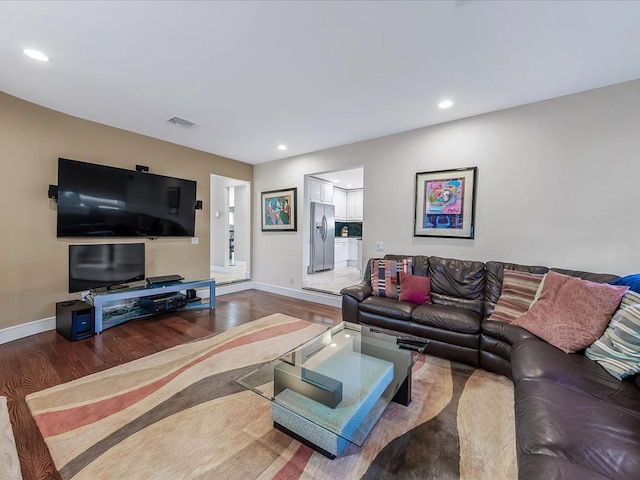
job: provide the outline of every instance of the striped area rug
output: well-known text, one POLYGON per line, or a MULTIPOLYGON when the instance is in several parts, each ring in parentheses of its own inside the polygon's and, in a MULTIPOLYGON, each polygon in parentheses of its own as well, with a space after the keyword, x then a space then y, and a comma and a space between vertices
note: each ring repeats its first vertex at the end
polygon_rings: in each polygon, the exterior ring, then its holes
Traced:
POLYGON ((355 479, 359 478, 444 479, 516 479, 513 407, 513 390, 510 381, 499 376, 426 356, 415 366, 413 400, 409 408, 391 403, 362 448, 350 445, 340 457, 331 461, 273 428, 268 400, 235 384, 235 379, 324 331, 327 327, 277 314, 232 329, 219 335, 186 344, 28 396, 27 402, 63 479, 153 479, 157 480, 194 479, 355 479))

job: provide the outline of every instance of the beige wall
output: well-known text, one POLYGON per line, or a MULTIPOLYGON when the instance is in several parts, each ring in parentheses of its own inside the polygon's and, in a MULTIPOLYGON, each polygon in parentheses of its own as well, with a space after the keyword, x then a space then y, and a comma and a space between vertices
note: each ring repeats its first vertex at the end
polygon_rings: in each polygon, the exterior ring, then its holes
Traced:
POLYGON ((0 92, 0 201, 2 206, 0 212, 0 329, 54 316, 56 302, 76 298, 77 294, 68 295, 68 244, 73 243, 102 243, 108 241, 143 241, 146 245, 146 274, 151 276, 177 273, 189 278, 209 278, 209 205, 210 173, 253 181, 253 166, 240 162, 73 117, 32 104, 0 92), (204 201, 204 210, 196 212, 196 234, 200 241, 198 245, 192 245, 190 238, 167 238, 151 241, 144 239, 56 239, 56 204, 47 198, 48 184, 57 184, 57 161, 59 157, 131 169, 137 164, 148 165, 152 173, 197 180, 197 198, 204 201))
MULTIPOLYGON (((429 127, 254 166, 256 192, 297 186, 299 196, 298 224, 304 226, 304 175, 364 166, 364 196, 363 259, 390 253, 431 255, 484 261, 494 260, 614 273, 622 275, 640 271, 640 223, 635 220, 640 174, 640 80, 621 84, 429 127), (475 240, 413 237, 415 176, 417 172, 434 171, 469 166, 478 166, 475 240), (376 242, 384 242, 384 252, 375 251, 376 242)), ((300 289, 304 262, 303 255, 304 232, 286 233, 261 233, 258 214, 253 219, 254 242, 252 278, 257 284, 300 289)), ((259 198, 254 198, 255 211, 259 212, 259 198)))

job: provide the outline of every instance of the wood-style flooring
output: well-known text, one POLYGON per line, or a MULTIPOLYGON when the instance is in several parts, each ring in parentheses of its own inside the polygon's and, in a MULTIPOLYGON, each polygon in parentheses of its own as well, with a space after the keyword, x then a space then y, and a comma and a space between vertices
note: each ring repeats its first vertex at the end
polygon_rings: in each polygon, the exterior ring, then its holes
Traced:
POLYGON ((255 290, 250 290, 217 297, 216 309, 164 314, 159 316, 131 321, 106 330, 98 336, 74 342, 68 341, 54 331, 50 331, 0 345, 0 395, 8 397, 8 406, 24 480, 60 479, 45 444, 25 402, 26 395, 143 357, 188 341, 224 331, 232 327, 275 313, 282 313, 298 318, 329 325, 338 324, 342 319, 340 309, 255 290))

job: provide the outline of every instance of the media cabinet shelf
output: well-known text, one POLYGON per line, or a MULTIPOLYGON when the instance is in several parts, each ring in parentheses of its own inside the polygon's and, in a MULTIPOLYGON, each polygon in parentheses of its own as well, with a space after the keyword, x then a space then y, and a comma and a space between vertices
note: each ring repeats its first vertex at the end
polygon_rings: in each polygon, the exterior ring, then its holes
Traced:
POLYGON ((189 289, 198 289, 209 288, 209 300, 203 299, 199 301, 191 302, 178 310, 186 310, 207 308, 211 309, 215 308, 215 279, 173 282, 154 286, 147 285, 100 293, 94 293, 92 302, 95 309, 95 334, 99 333, 106 329, 130 320, 155 315, 141 308, 137 308, 118 315, 114 314, 104 313, 106 308, 124 300, 135 299, 150 296, 185 291, 189 289))

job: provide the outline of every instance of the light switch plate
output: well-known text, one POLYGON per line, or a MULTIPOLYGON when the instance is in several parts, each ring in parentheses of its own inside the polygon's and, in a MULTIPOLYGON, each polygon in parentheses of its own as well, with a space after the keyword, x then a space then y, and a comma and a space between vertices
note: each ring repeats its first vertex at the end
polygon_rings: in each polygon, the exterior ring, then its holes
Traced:
POLYGON ((376 242, 376 248, 375 246, 376 251, 383 251, 384 249, 384 242, 376 242))

